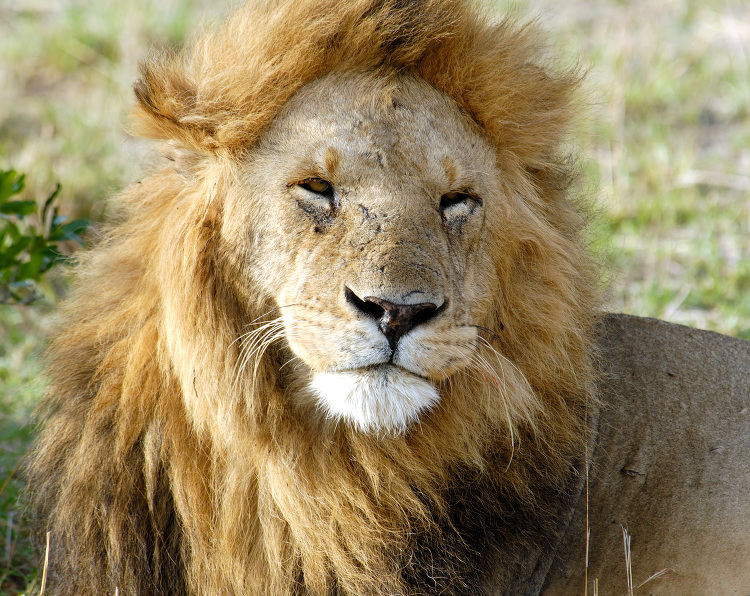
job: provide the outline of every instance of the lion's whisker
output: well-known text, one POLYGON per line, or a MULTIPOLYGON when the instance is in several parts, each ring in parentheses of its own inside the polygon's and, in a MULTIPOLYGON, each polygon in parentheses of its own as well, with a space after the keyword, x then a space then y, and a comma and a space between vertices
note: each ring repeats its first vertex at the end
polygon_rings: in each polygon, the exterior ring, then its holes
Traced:
MULTIPOLYGON (((278 311, 282 309, 300 305, 297 303, 292 303, 290 304, 277 306, 270 310, 262 314, 251 321, 244 326, 246 327, 255 324, 258 320, 274 312, 278 311)), ((274 319, 275 321, 280 319, 274 319)))
POLYGON ((270 346, 281 339, 285 336, 283 324, 281 324, 271 331, 263 338, 261 342, 253 351, 254 362, 253 371, 251 378, 252 382, 251 389, 251 393, 255 393, 255 386, 261 361, 263 355, 270 346))
POLYGON ((279 370, 281 370, 289 364, 293 362, 294 361, 301 360, 300 356, 294 355, 287 360, 280 366, 279 370))
POLYGON ((272 343, 284 336, 284 326, 283 321, 279 318, 264 323, 259 327, 241 335, 238 339, 243 341, 243 345, 233 371, 232 390, 236 392, 237 387, 249 362, 255 358, 255 364, 253 372, 253 379, 257 375, 260 359, 262 355, 272 343))
MULTIPOLYGON (((507 394, 507 388, 504 370, 499 374, 480 353, 475 353, 475 362, 478 363, 480 370, 484 370, 494 381, 501 399, 505 415, 506 423, 508 427, 509 436, 511 447, 511 454, 508 466, 509 467, 514 455, 515 449, 515 426, 509 404, 509 397, 507 394)), ((502 369, 503 363, 504 362, 498 361, 502 369)))
POLYGON ((499 361, 509 364, 513 369, 521 378, 528 391, 530 391, 533 395, 534 391, 532 387, 525 374, 508 358, 493 347, 490 342, 480 336, 479 339, 481 339, 485 346, 497 357, 499 361))

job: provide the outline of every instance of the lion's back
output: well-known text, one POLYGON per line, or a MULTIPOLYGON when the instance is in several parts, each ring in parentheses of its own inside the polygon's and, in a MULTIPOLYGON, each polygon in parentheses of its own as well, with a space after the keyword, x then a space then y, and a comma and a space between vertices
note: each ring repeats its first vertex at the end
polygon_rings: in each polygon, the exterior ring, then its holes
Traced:
POLYGON ((588 564, 589 590, 597 578, 601 595, 627 592, 626 565, 623 530, 630 535, 632 581, 636 587, 654 576, 647 585, 654 596, 697 594, 746 595, 750 589, 750 451, 750 342, 650 319, 620 315, 607 317, 600 342, 603 373, 601 396, 603 401, 590 475, 588 511, 582 498, 543 594, 582 594, 586 553, 586 523, 590 529, 588 564))

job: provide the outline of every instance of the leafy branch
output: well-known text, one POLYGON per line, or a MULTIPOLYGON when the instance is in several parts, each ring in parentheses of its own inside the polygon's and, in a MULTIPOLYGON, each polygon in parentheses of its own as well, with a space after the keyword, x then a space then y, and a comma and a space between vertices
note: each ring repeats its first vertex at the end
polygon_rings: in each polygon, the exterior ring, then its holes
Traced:
POLYGON ((44 274, 57 264, 69 260, 59 249, 61 243, 72 241, 83 245, 82 235, 89 225, 88 220, 82 219, 71 220, 60 214, 55 202, 60 192, 59 184, 40 208, 35 201, 12 199, 24 189, 24 175, 12 170, 0 172, 0 303, 29 304, 40 296, 38 285, 44 274))

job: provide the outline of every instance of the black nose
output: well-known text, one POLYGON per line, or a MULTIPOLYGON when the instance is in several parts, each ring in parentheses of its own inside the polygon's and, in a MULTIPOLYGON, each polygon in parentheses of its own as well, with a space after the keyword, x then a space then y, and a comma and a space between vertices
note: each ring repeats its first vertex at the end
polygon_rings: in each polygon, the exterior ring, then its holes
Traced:
POLYGON ((430 303, 408 304, 397 304, 378 297, 368 296, 361 299, 353 292, 347 288, 346 292, 347 300, 360 311, 377 320, 379 328, 386 337, 392 350, 395 350, 396 344, 403 335, 416 326, 424 323, 435 317, 443 307, 430 303))

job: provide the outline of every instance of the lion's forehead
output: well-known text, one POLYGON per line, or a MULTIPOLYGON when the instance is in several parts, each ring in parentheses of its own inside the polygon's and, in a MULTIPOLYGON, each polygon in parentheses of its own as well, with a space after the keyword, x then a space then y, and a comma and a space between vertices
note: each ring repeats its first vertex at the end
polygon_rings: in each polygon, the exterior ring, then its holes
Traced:
POLYGON ((371 180, 376 185, 401 187, 405 184, 428 191, 443 189, 463 182, 468 185, 491 170, 493 152, 467 117, 448 96, 412 76, 399 77, 398 83, 385 88, 368 77, 350 75, 343 83, 340 76, 325 77, 309 85, 290 100, 277 116, 264 137, 264 145, 282 149, 288 157, 287 164, 291 169, 301 163, 318 165, 330 175, 343 174, 347 167, 355 166, 357 176, 371 180))

